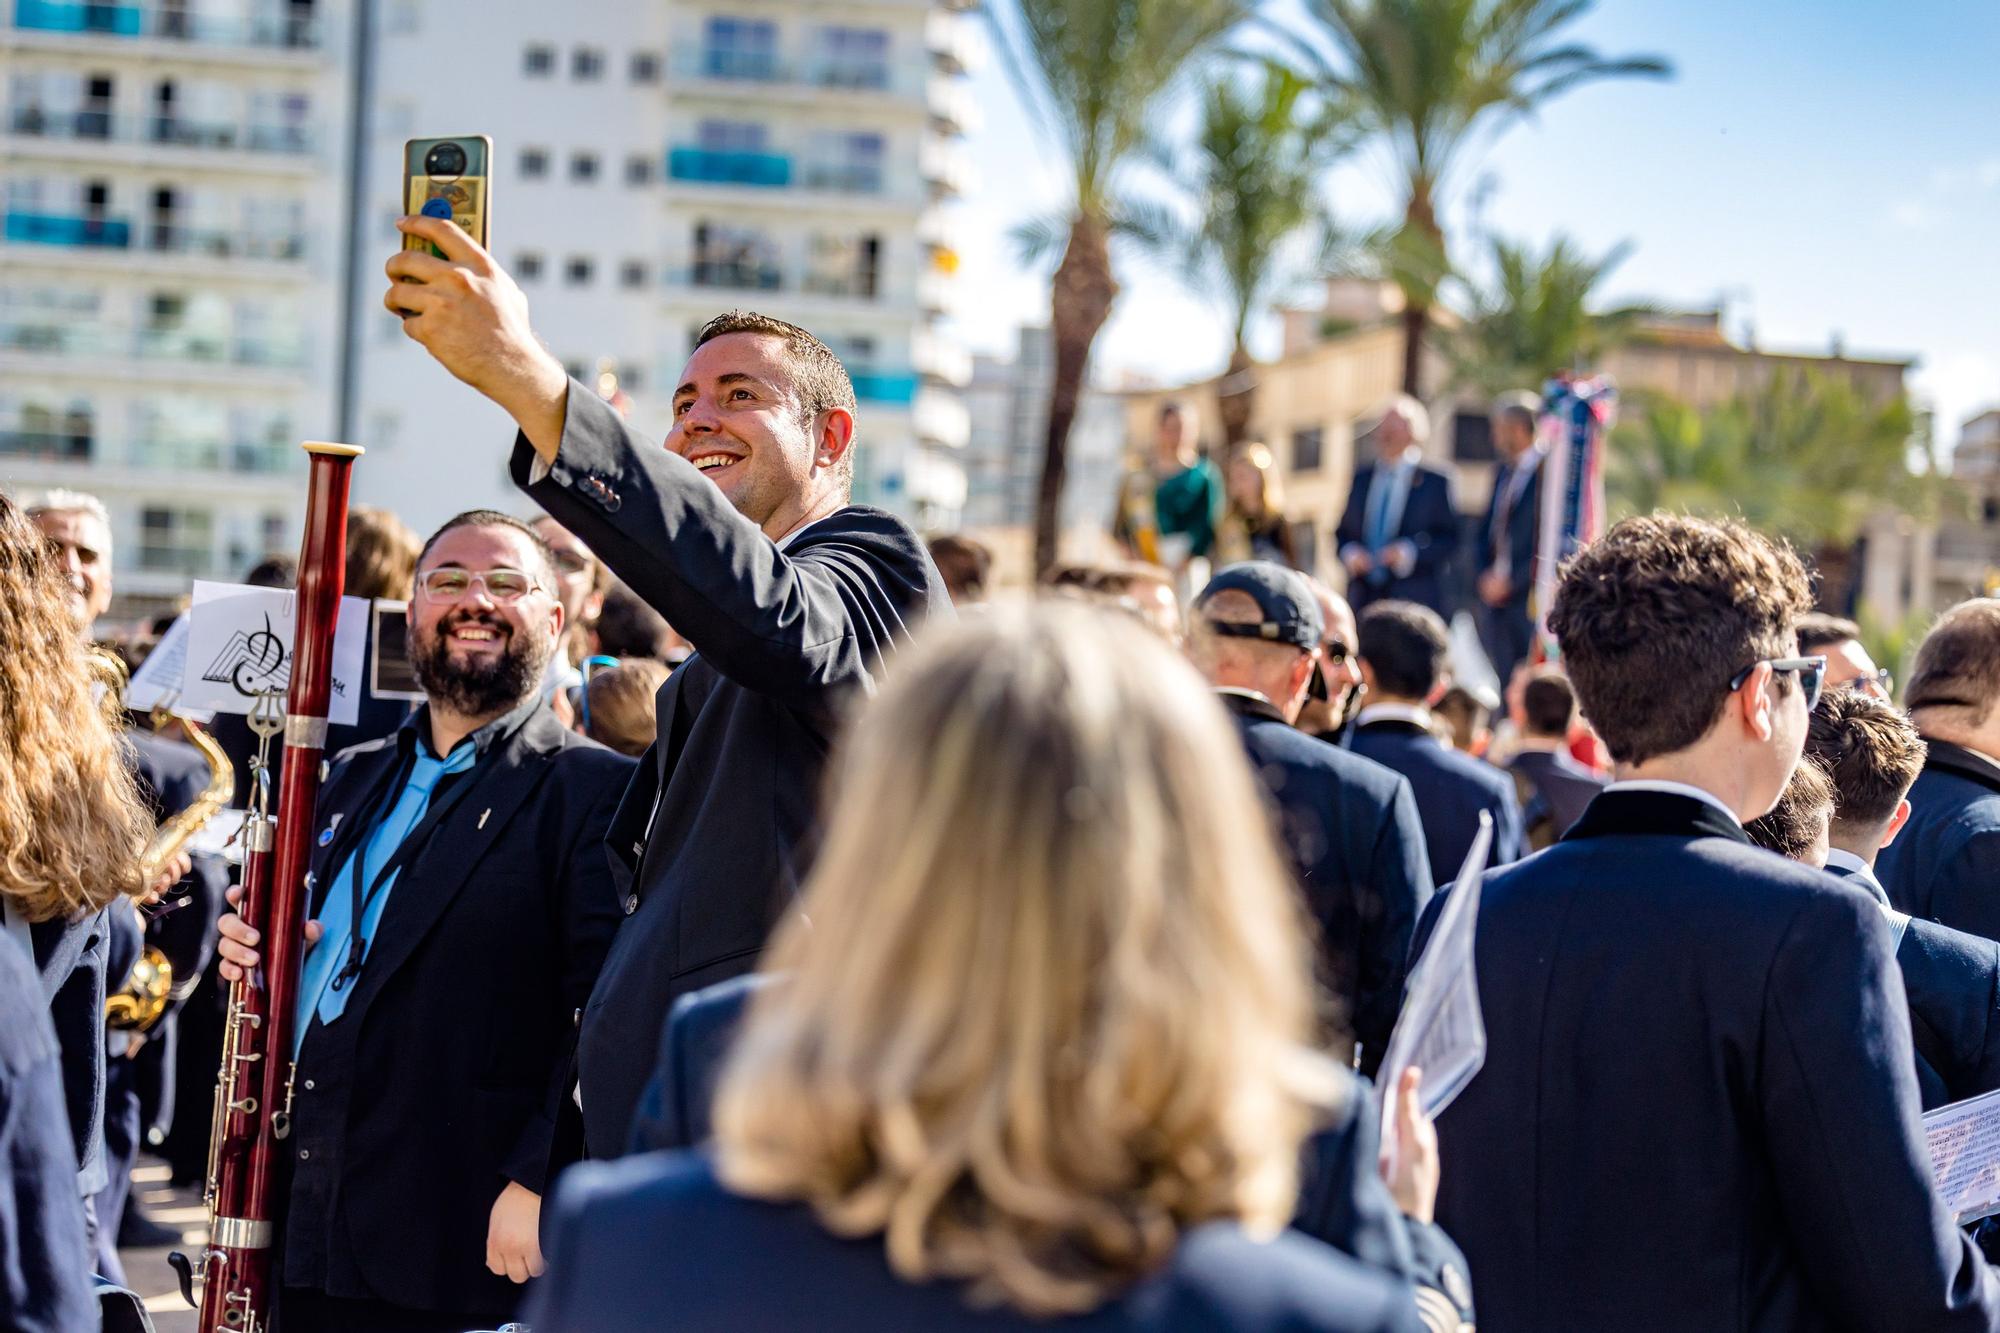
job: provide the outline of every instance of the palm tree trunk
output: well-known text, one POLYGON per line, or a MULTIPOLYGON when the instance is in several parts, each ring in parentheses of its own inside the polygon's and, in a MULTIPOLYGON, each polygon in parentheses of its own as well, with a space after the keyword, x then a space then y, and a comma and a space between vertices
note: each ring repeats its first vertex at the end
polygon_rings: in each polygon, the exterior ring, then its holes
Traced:
POLYGON ((1044 458, 1036 511, 1035 568, 1039 577, 1056 563, 1061 523, 1061 500, 1066 478, 1068 444, 1093 342, 1108 318, 1119 288, 1111 272, 1106 231, 1099 220, 1080 213, 1073 221, 1063 258, 1053 277, 1051 301, 1052 375, 1044 458))
MULTIPOLYGON (((1405 307, 1401 317, 1404 336, 1402 380, 1403 392, 1422 400, 1422 359, 1430 322, 1431 286, 1438 275, 1423 273, 1405 288, 1405 307)), ((1417 232, 1435 247, 1437 261, 1442 266, 1444 255, 1444 237, 1436 216, 1429 182, 1423 178, 1411 181, 1411 195, 1406 207, 1405 230, 1417 232)), ((1408 262, 1429 264, 1430 256, 1413 254, 1408 262)))
POLYGON ((1223 429, 1223 461, 1233 459, 1239 446, 1248 438, 1250 425, 1254 412, 1257 384, 1255 365, 1245 345, 1239 339, 1234 348, 1226 372, 1218 387, 1219 416, 1223 429))
POLYGON ((1422 357, 1429 324, 1429 305, 1412 299, 1407 301, 1401 317, 1404 338, 1403 353, 1402 388, 1404 392, 1418 399, 1422 399, 1422 357))

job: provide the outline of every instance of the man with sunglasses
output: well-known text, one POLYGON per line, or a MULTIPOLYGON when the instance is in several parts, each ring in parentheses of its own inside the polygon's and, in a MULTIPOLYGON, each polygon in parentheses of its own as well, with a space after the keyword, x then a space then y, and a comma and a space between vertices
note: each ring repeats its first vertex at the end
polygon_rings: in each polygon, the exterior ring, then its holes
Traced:
POLYGON ((1308 694, 1293 725, 1306 734, 1336 745, 1345 745, 1360 693, 1361 678, 1355 649, 1358 633, 1354 615, 1347 601, 1317 578, 1303 575, 1311 590, 1322 617, 1321 651, 1308 687, 1308 694))
POLYGON ((1824 655, 1828 663, 1825 684, 1827 689, 1851 689, 1886 702, 1893 701, 1894 680, 1891 671, 1877 666, 1860 638, 1860 628, 1851 620, 1814 611, 1802 617, 1797 627, 1799 653, 1803 655, 1824 655))
POLYGON ((1475 1276, 1481 1327, 1495 1333, 1556 1329, 1684 1330, 1981 1329, 2000 1327, 2000 1284, 1936 1197, 1921 1123, 1909 1025, 1887 919, 1859 888, 1751 845, 1742 824, 1771 810, 1799 761, 1825 660, 1797 654, 1794 624, 1810 605, 1807 577, 1793 553, 1736 524, 1660 515, 1623 520, 1565 566, 1548 621, 1583 709, 1613 755, 1615 780, 1557 845, 1484 880, 1474 953, 1479 999, 1488 1018, 1485 1065, 1437 1121, 1443 1156, 1437 1218, 1462 1245, 1475 1276))
POLYGON ((1304 577, 1272 562, 1246 562, 1221 570, 1194 602, 1188 648, 1190 657, 1215 688, 1239 728, 1254 771, 1271 799, 1283 848, 1317 925, 1326 977, 1359 1048, 1359 1069, 1372 1076, 1377 1071, 1399 1012, 1412 931, 1432 889, 1431 871, 1410 783, 1388 769, 1297 731, 1294 725, 1322 659, 1322 613, 1304 577))
MULTIPOLYGON (((446 522, 420 554, 409 612, 409 653, 426 702, 395 735, 346 750, 334 762, 319 798, 306 955, 298 1000, 289 1195, 282 1240, 283 1325, 287 1332, 490 1329, 511 1316, 521 1285, 542 1268, 536 1232, 580 1006, 584 1005, 622 913, 601 842, 634 764, 562 727, 548 707, 542 686, 564 624, 553 554, 531 526, 494 511, 473 511, 446 522)), ((222 925, 225 976, 257 964, 257 935, 232 915, 222 925)))

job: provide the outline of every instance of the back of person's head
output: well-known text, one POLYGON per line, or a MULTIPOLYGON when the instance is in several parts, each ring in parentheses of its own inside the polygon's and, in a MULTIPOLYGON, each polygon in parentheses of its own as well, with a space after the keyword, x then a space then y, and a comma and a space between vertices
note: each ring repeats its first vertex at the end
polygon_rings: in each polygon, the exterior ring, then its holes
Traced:
POLYGON ((595 628, 599 652, 625 660, 640 658, 667 659, 671 637, 667 621, 623 582, 614 582, 606 594, 595 628))
POLYGON ((854 722, 830 775, 826 837, 798 913, 780 926, 764 965, 790 979, 756 997, 717 1094, 715 1139, 719 1177, 738 1194, 810 1202, 827 1228, 845 1236, 884 1236, 890 1267, 904 1280, 955 1279, 1032 1315, 1087 1311, 1163 1261, 1189 1227, 1227 1217, 1261 1233, 1283 1227, 1294 1204, 1299 1144, 1319 1102, 1338 1095, 1312 1042, 1311 944, 1234 727, 1192 669, 1128 618, 1051 600, 928 628, 890 663, 884 688, 854 722))
POLYGON ((1521 697, 1525 735, 1538 739, 1566 739, 1575 722, 1577 705, 1574 691, 1567 677, 1559 667, 1545 666, 1532 671, 1522 686, 1521 697))
POLYGON ((1532 391, 1514 390, 1502 393, 1493 401, 1492 418, 1496 425, 1503 424, 1511 429, 1525 433, 1530 439, 1536 432, 1543 400, 1532 391))
POLYGON ((1044 576, 1043 586, 1059 596, 1072 597, 1135 615, 1169 642, 1179 644, 1184 630, 1179 602, 1172 575, 1162 567, 1139 561, 1117 561, 1098 563, 1060 563, 1044 576))
POLYGON ((1407 601, 1388 600, 1375 602, 1363 611, 1358 622, 1358 656, 1373 678, 1373 694, 1420 700, 1427 700, 1443 677, 1449 654, 1449 634, 1441 618, 1427 607, 1407 601))
MULTIPOLYGON (((1582 710, 1616 762, 1634 764, 1691 747, 1713 728, 1731 694, 1731 682, 1746 665, 1792 652, 1794 625, 1811 605, 1806 575, 1794 552, 1740 524, 1664 514, 1626 518, 1564 565, 1548 622, 1582 710)), ((1798 688, 1795 679, 1778 676, 1779 691, 1798 688)))
POLYGON ((1757 845, 1792 860, 1817 867, 1825 864, 1835 799, 1835 787, 1817 760, 1803 757, 1774 805, 1767 813, 1744 824, 1745 831, 1757 845))
POLYGON ((154 829, 113 728, 118 693, 77 637, 66 588, 41 533, 6 495, 0 492, 0 895, 8 910, 33 923, 95 911, 121 895, 141 892, 139 860, 154 829), (93 683, 107 686, 102 702, 92 700, 93 683))
POLYGON ((991 551, 982 543, 960 534, 942 534, 929 539, 928 548, 954 604, 985 601, 992 560, 991 551))
POLYGON ((266 555, 245 573, 243 582, 249 586, 266 588, 289 589, 295 586, 297 578, 297 561, 295 557, 284 553, 273 552, 266 555))
POLYGON ((650 658, 636 658, 593 674, 588 684, 588 736, 615 751, 633 757, 641 756, 656 738, 655 695, 670 673, 663 664, 650 658))
POLYGON ((1943 614, 1918 646, 1904 698, 1906 706, 1926 732, 1941 736, 1986 725, 2000 696, 2000 599, 1981 597, 1961 603, 1943 614))
POLYGON ((354 506, 348 512, 344 582, 344 595, 370 599, 409 600, 413 591, 413 577, 423 543, 404 521, 390 510, 369 506, 354 506))
POLYGON ((1924 765, 1927 746, 1913 723, 1892 705, 1858 691, 1827 691, 1810 717, 1806 753, 1822 765, 1832 781, 1835 794, 1834 831, 1837 841, 1878 844, 1924 765))
POLYGON ((1481 758, 1491 740, 1490 721, 1496 702, 1465 685, 1455 684, 1443 692, 1433 710, 1448 728, 1448 740, 1454 749, 1481 758))
POLYGON ((1815 611, 1801 617, 1796 626, 1799 653, 1803 655, 1817 655, 1838 644, 1858 640, 1862 634, 1855 621, 1815 611))

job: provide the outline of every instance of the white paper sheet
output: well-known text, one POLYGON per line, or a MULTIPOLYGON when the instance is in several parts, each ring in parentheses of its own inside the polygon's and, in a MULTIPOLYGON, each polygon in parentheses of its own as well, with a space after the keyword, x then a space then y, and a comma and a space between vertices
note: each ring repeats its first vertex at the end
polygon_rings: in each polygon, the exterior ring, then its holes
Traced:
POLYGON ((2000 1090, 1935 1109, 1923 1117, 1932 1170, 1940 1196, 1959 1224, 2000 1213, 2000 1090))
MULTIPOLYGON (((248 715, 261 690, 285 691, 289 684, 297 594, 290 590, 195 581, 182 680, 182 702, 188 707, 248 715)), ((368 608, 366 599, 343 597, 334 638, 329 722, 345 725, 356 723, 363 675, 368 608)))

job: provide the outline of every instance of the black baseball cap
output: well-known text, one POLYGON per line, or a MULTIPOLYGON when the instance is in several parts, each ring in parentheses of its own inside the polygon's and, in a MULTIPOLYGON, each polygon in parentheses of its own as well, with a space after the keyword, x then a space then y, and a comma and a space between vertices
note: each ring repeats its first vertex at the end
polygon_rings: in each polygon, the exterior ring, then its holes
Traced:
POLYGON ((1291 645, 1309 652, 1320 649, 1325 625, 1316 597, 1304 578, 1288 567, 1269 561, 1250 561, 1231 565, 1218 572, 1195 599, 1194 608, 1198 613, 1211 598, 1224 591, 1242 591, 1254 599, 1263 618, 1255 623, 1206 622, 1215 633, 1228 637, 1244 637, 1291 645))

